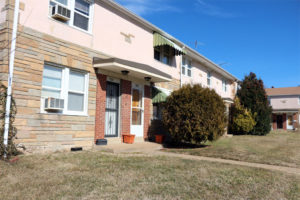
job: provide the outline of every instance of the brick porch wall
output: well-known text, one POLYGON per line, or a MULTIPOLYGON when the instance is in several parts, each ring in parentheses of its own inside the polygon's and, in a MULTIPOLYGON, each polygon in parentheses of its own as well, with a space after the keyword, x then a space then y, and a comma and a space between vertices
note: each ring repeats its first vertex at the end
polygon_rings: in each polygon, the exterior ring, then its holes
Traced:
POLYGON ((298 128, 299 130, 299 120, 298 116, 299 118, 299 113, 295 113, 293 116, 294 123, 293 121, 293 123, 294 129, 298 128))
POLYGON ((287 122, 286 124, 287 119, 287 115, 285 114, 281 115, 283 116, 283 129, 286 130, 287 130, 287 122))
POLYGON ((107 76, 102 74, 97 74, 97 85, 96 102, 96 106, 95 125, 95 141, 98 139, 104 139, 105 131, 105 115, 106 97, 106 82, 107 76))
POLYGON ((121 130, 120 134, 130 134, 131 118, 131 85, 132 85, 131 81, 129 81, 121 79, 121 130))
POLYGON ((148 138, 150 123, 151 123, 150 119, 151 121, 151 111, 150 113, 151 105, 151 99, 150 86, 145 85, 144 88, 144 139, 146 139, 148 138))

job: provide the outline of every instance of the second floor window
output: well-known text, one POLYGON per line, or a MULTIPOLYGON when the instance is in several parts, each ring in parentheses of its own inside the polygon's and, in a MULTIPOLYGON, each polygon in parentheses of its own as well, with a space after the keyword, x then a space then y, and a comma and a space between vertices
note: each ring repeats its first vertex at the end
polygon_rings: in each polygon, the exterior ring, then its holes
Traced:
POLYGON ((71 14, 70 16, 70 20, 63 22, 71 26, 73 26, 89 32, 91 29, 91 0, 50 0, 50 9, 57 4, 62 6, 70 10, 71 14))
POLYGON ((183 58, 182 61, 182 74, 190 77, 192 76, 192 61, 185 58, 183 58))
POLYGON ((165 45, 166 46, 160 46, 154 47, 154 58, 159 61, 165 63, 163 64, 172 65, 172 57, 171 50, 169 46, 165 45))
POLYGON ((222 88, 223 92, 227 92, 227 81, 223 79, 222 82, 222 88))
POLYGON ((207 72, 207 86, 211 87, 211 72, 207 72))

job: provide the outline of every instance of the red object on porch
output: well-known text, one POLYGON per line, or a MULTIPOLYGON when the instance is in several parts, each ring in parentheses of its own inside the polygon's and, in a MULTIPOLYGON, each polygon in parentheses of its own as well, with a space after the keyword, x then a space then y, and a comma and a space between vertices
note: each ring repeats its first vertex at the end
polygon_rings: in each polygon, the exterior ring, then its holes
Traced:
POLYGON ((123 140, 123 142, 129 144, 133 144, 134 142, 135 135, 129 134, 122 134, 123 140))
POLYGON ((163 142, 164 136, 162 135, 155 135, 155 139, 156 143, 162 144, 163 142))

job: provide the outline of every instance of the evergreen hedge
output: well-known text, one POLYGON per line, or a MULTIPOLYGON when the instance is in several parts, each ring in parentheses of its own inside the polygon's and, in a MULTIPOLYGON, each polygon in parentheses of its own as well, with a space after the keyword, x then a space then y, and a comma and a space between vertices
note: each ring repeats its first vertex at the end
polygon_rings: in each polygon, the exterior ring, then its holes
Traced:
POLYGON ((168 129, 169 132, 172 137, 172 141, 176 144, 182 143, 192 143, 199 144, 207 141, 207 140, 211 141, 215 140, 224 134, 224 131, 227 124, 227 120, 225 112, 226 110, 225 105, 221 97, 213 90, 201 87, 200 85, 186 85, 174 92, 167 98, 163 112, 163 122, 168 129))
POLYGON ((4 159, 4 154, 5 152, 8 160, 10 157, 18 154, 18 152, 14 143, 14 137, 15 139, 17 133, 17 129, 13 126, 14 119, 17 112, 16 105, 14 99, 12 99, 11 109, 10 116, 10 122, 9 131, 8 144, 6 149, 3 144, 4 140, 4 135, 5 115, 6 102, 7 94, 7 87, 0 83, 0 159, 4 159))
POLYGON ((240 85, 240 89, 237 92, 237 96, 239 97, 240 101, 243 106, 251 111, 253 115, 256 113, 256 115, 254 118, 256 124, 253 129, 246 134, 259 135, 265 135, 269 133, 271 129, 271 118, 272 110, 271 106, 269 106, 267 95, 265 90, 263 81, 261 79, 257 79, 256 74, 251 72, 249 75, 244 78, 240 85))

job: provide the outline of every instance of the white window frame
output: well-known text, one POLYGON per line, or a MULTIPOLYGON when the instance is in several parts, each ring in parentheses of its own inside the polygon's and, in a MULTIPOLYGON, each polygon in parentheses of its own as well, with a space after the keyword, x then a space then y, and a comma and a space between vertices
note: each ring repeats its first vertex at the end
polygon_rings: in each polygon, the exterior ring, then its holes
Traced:
POLYGON ((212 86, 212 81, 211 76, 212 78, 211 73, 212 72, 207 72, 207 85, 210 89, 212 86))
POLYGON ((227 93, 228 89, 227 91, 227 81, 224 79, 222 79, 222 91, 226 93, 227 93))
POLYGON ((186 76, 191 78, 192 76, 192 67, 193 69, 192 64, 192 60, 184 57, 182 57, 182 75, 186 76), (190 70, 190 75, 188 75, 188 73, 190 70), (190 62, 190 66, 189 64, 190 62))
MULTIPOLYGON (((66 24, 78 30, 82 31, 86 33, 92 34, 93 29, 93 25, 94 7, 94 0, 90 0, 88 1, 90 5, 89 12, 89 16, 87 16, 75 10, 75 0, 67 0, 67 6, 63 4, 62 4, 56 0, 49 0, 49 9, 50 9, 51 2, 53 2, 56 4, 58 4, 67 8, 71 11, 70 19, 69 21, 65 23, 61 22, 61 23, 66 24), (75 12, 87 18, 88 18, 88 30, 85 30, 81 28, 74 25, 74 14, 75 12)), ((50 14, 50 10, 49 12, 49 16, 52 20, 52 18, 50 14)), ((54 20, 58 22, 60 22, 60 21, 53 19, 54 20)))
MULTIPOLYGON (((61 88, 60 91, 61 91, 60 98, 65 100, 64 101, 64 108, 61 113, 50 112, 46 111, 44 106, 45 98, 46 97, 41 96, 41 108, 40 112, 42 113, 55 114, 72 115, 76 115, 87 116, 88 114, 88 99, 89 79, 89 73, 87 72, 82 71, 74 69, 70 69, 70 68, 54 64, 46 63, 45 64, 52 67, 61 68, 62 70, 61 88), (72 71, 84 74, 85 82, 84 92, 74 91, 69 90, 69 79, 70 71, 72 71), (78 94, 84 94, 83 111, 74 111, 68 110, 68 93, 70 92, 78 94)), ((42 88, 49 89, 53 89, 53 88, 45 86, 42 85, 42 88)))

